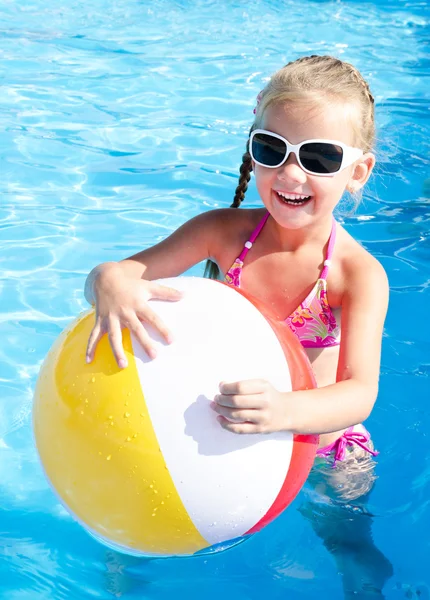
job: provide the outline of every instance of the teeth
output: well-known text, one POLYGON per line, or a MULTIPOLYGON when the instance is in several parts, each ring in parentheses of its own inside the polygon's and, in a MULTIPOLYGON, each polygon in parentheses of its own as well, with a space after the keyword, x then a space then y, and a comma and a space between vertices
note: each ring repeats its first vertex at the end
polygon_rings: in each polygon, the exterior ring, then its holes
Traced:
POLYGON ((292 194, 289 194, 278 191, 277 193, 282 197, 287 200, 291 200, 296 201, 304 200, 310 197, 308 196, 292 194))

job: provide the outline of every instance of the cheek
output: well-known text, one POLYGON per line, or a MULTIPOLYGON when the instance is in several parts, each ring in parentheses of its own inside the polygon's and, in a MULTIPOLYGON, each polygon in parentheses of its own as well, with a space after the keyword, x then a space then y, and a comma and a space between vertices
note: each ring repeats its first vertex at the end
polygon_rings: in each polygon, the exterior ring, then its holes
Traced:
POLYGON ((346 188, 347 184, 349 180, 348 176, 341 173, 337 177, 329 178, 330 177, 322 178, 313 178, 313 182, 312 185, 314 192, 321 196, 330 196, 340 198, 344 192, 346 188))
POLYGON ((266 169, 263 167, 256 165, 254 169, 254 174, 257 188, 260 192, 261 189, 266 189, 268 185, 272 185, 275 175, 275 170, 266 169))
POLYGON ((335 177, 337 187, 342 188, 343 188, 344 191, 351 180, 353 173, 353 167, 349 167, 345 169, 335 177))

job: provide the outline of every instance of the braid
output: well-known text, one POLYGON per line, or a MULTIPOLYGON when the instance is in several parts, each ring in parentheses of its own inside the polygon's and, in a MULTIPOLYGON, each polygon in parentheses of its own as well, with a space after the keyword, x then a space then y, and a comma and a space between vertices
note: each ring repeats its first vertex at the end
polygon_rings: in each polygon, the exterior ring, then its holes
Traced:
POLYGON ((300 64, 306 62, 311 62, 316 63, 321 62, 320 58, 324 58, 323 56, 315 55, 311 55, 307 56, 304 56, 297 59, 286 64, 284 68, 291 65, 295 64, 300 64))
MULTIPOLYGON (((239 208, 245 197, 245 194, 247 190, 251 175, 252 167, 252 160, 249 151, 249 137, 246 146, 246 150, 242 157, 242 163, 240 167, 240 173, 238 186, 237 186, 231 208, 239 208)), ((204 277, 217 280, 220 276, 220 271, 218 265, 211 260, 207 260, 204 273, 204 277)), ((251 134, 252 128, 250 132, 251 134)))
POLYGON ((362 87, 365 95, 371 105, 374 105, 374 99, 372 93, 371 95, 370 87, 356 67, 349 63, 341 61, 342 60, 329 56, 312 55, 308 56, 305 56, 289 63, 286 66, 294 64, 304 63, 304 62, 322 66, 324 65, 328 68, 332 68, 335 66, 347 72, 351 75, 358 85, 362 87))
POLYGON ((371 92, 368 84, 357 69, 352 65, 348 63, 344 63, 346 67, 348 67, 351 74, 356 82, 363 88, 364 94, 367 98, 369 102, 373 107, 374 103, 374 98, 371 92))
POLYGON ((240 171, 239 182, 235 192, 234 199, 231 208, 238 208, 245 197, 245 194, 247 190, 251 175, 252 167, 252 161, 251 156, 249 152, 249 137, 248 139, 245 152, 242 157, 242 163, 240 167, 240 171))

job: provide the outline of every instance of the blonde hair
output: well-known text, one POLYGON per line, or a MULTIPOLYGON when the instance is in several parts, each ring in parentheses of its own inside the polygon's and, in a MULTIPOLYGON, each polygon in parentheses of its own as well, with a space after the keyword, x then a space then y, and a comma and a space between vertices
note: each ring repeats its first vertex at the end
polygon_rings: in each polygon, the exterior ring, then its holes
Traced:
MULTIPOLYGON (((321 56, 313 55, 301 58, 289 63, 274 74, 259 95, 256 109, 254 122, 251 127, 250 134, 255 129, 260 127, 265 110, 272 105, 298 101, 307 103, 315 106, 324 102, 341 102, 352 107, 354 118, 350 120, 354 131, 354 145, 367 152, 372 149, 375 135, 374 112, 374 100, 367 83, 357 69, 352 65, 330 56, 321 56)), ((238 208, 245 197, 252 170, 252 165, 248 139, 245 152, 242 157, 238 186, 236 188, 232 208, 238 208)), ((215 279, 219 278, 219 270, 217 265, 211 261, 207 261, 205 272, 205 276, 215 279)))

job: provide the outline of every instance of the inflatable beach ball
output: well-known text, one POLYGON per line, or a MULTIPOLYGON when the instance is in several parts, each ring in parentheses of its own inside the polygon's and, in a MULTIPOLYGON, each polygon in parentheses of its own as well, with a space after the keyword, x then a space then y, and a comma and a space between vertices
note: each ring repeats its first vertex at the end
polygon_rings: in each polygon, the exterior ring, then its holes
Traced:
POLYGON ((291 503, 306 479, 315 457, 317 437, 288 433, 238 435, 222 429, 210 405, 220 382, 259 378, 267 379, 280 391, 289 391, 314 387, 310 366, 299 343, 286 324, 269 317, 263 308, 237 290, 212 280, 182 277, 159 282, 184 291, 184 298, 178 302, 151 301, 151 305, 172 331, 175 341, 169 346, 153 331, 149 330, 156 343, 158 357, 150 361, 137 341, 126 329, 123 338, 129 366, 122 370, 117 367, 106 335, 98 345, 94 362, 88 365, 85 361, 86 344, 95 318, 92 310, 77 319, 60 336, 50 351, 41 369, 35 392, 33 417, 36 445, 48 480, 64 506, 91 534, 120 551, 149 556, 190 555, 218 544, 257 532, 271 521, 291 503))

